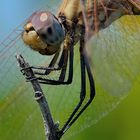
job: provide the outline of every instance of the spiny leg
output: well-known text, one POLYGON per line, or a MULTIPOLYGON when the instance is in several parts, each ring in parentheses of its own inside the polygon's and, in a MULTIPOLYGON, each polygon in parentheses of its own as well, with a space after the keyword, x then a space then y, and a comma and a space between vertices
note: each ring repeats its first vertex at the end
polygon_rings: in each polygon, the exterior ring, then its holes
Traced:
POLYGON ((41 75, 47 75, 52 71, 56 70, 60 70, 60 68, 55 68, 54 65, 55 65, 57 60, 59 56, 60 51, 56 52, 56 53, 53 57, 50 63, 49 62, 49 66, 45 67, 47 66, 31 66, 30 68, 37 70, 42 70, 46 71, 43 73, 35 71, 34 70, 34 74, 41 75))
POLYGON ((61 57, 58 64, 58 67, 55 67, 55 65, 58 59, 60 52, 61 51, 56 52, 56 53, 53 57, 51 61, 47 67, 45 66, 31 66, 30 68, 38 70, 44 70, 45 72, 44 73, 40 72, 34 71, 34 74, 41 75, 46 75, 50 74, 50 72, 59 70, 63 69, 63 66, 65 70, 67 68, 65 68, 67 64, 66 60, 67 62, 68 56, 68 50, 64 49, 66 50, 63 49, 63 51, 61 55, 61 57))
POLYGON ((93 100, 95 96, 95 86, 92 72, 91 71, 91 70, 88 59, 86 52, 85 51, 84 56, 85 64, 88 76, 90 87, 90 97, 88 101, 86 103, 82 108, 75 118, 70 122, 69 127, 76 121, 79 117, 86 109, 91 103, 93 100))
MULTIPOLYGON (((59 51, 57 52, 56 52, 55 56, 53 58, 50 63, 48 67, 50 68, 54 68, 55 65, 58 59, 60 51, 59 51)), ((46 70, 45 73, 45 75, 47 75, 53 70, 46 70)))
POLYGON ((61 129, 60 134, 61 135, 63 135, 71 126, 79 117, 90 104, 92 101, 95 95, 95 89, 93 77, 90 67, 87 56, 86 51, 83 47, 84 43, 84 39, 83 38, 80 42, 80 54, 81 58, 80 56, 81 66, 81 85, 80 100, 73 112, 70 116, 68 120, 65 124, 63 128, 61 129), (90 97, 86 104, 82 107, 82 109, 78 112, 78 111, 81 106, 85 98, 86 92, 86 86, 85 69, 87 70, 88 80, 89 78, 90 90, 90 97), (76 114, 77 112, 79 113, 77 114, 76 114))
MULTIPOLYGON (((61 79, 65 79, 60 77, 63 77, 61 76, 65 77, 65 73, 67 65, 68 57, 68 49, 65 49, 65 46, 61 55, 61 57, 58 63, 58 68, 57 69, 62 71, 61 72, 59 79, 60 81, 64 81, 61 79)), ((57 68, 54 67, 58 58, 57 56, 53 58, 49 65, 50 68, 52 68, 52 70, 48 70, 45 71, 45 75, 47 75, 52 71, 53 71, 54 68, 54 70, 57 68)), ((58 55, 59 57, 59 52, 58 55)))
MULTIPOLYGON (((61 62, 61 66, 60 64, 61 67, 59 67, 59 64, 57 68, 53 67, 36 66, 33 66, 26 68, 27 69, 29 68, 37 70, 43 70, 44 72, 41 72, 33 71, 35 75, 36 73, 36 79, 38 79, 39 83, 46 84, 55 85, 66 84, 70 84, 68 83, 63 81, 63 76, 65 76, 67 64, 68 58, 68 50, 66 50, 62 52, 66 52, 61 54, 63 54, 66 56, 61 56, 60 60, 61 62), (60 79, 62 80, 51 80, 46 78, 38 77, 38 75, 46 76, 47 75, 52 71, 59 71, 57 70, 61 70, 61 72, 59 78, 60 79), (64 60, 62 61, 62 59, 66 59, 64 60), (63 65, 62 62, 64 63, 63 65), (45 73, 46 72, 47 72, 47 74, 45 73)), ((58 59, 57 55, 55 55, 49 65, 50 66, 55 65, 54 63, 56 60, 57 57, 58 59)), ((21 73, 22 72, 22 70, 24 75, 24 71, 25 69, 21 69, 21 73)), ((27 81, 31 80, 30 81, 33 79, 28 79, 27 77, 27 81)))
MULTIPOLYGON (((32 66, 29 68, 40 70, 44 70, 44 71, 48 73, 46 74, 47 73, 43 73, 35 71, 34 70, 34 74, 39 75, 46 75, 50 73, 52 71, 62 70, 61 71, 61 72, 58 80, 51 80, 46 78, 38 77, 36 78, 38 79, 40 83, 45 84, 57 85, 64 84, 69 84, 73 81, 71 79, 73 78, 70 76, 73 76, 73 67, 70 65, 73 65, 73 54, 70 54, 72 53, 73 53, 73 44, 72 42, 74 41, 72 41, 69 47, 64 47, 63 51, 61 55, 61 57, 59 61, 58 66, 57 68, 53 67, 50 67, 50 66, 54 66, 58 58, 59 54, 55 54, 55 55, 51 61, 48 67, 36 66, 32 66), (70 67, 69 71, 68 80, 66 81, 63 80, 65 79, 67 64, 68 58, 68 56, 70 61, 69 63, 70 67), (71 47, 70 48, 70 50, 67 48, 71 47), (70 53, 68 52, 70 51, 70 53)), ((21 71, 23 71, 22 69, 21 71)), ((29 80, 28 78, 27 80, 29 80)), ((30 80, 32 80, 31 78, 30 80)))
POLYGON ((68 59, 68 49, 66 49, 64 48, 61 58, 58 64, 58 66, 62 68, 61 71, 59 78, 59 81, 64 81, 65 79, 66 72, 68 59))
MULTIPOLYGON (((86 90, 86 81, 85 68, 85 64, 83 55, 81 51, 82 51, 82 49, 80 46, 80 64, 81 68, 80 67, 81 71, 81 88, 80 95, 80 99, 77 105, 72 113, 65 124, 64 125, 60 132, 61 134, 62 136, 68 128, 69 126, 69 124, 77 112, 81 106, 85 98, 86 90)), ((81 46, 83 45, 81 43, 84 43, 80 41, 80 45, 81 46)))
MULTIPOLYGON (((73 76, 73 65, 74 53, 73 49, 74 45, 74 41, 72 37, 70 44, 69 45, 69 51, 67 48, 66 51, 68 51, 69 62, 69 66, 68 79, 66 81, 62 80, 63 81, 57 80, 55 80, 45 79, 41 77, 36 78, 38 79, 40 83, 44 84, 57 85, 64 84, 62 85, 69 84, 72 82, 73 76)), ((67 65, 67 61, 63 60, 65 61, 64 65, 65 64, 62 68, 65 69, 65 70, 62 71, 66 73, 66 72, 66 68, 65 68, 67 65)), ((61 80, 61 75, 66 75, 64 74, 60 74, 59 80, 60 78, 61 80)), ((67 54, 66 52, 65 54, 67 54)), ((67 58, 66 60, 68 60, 67 58)))

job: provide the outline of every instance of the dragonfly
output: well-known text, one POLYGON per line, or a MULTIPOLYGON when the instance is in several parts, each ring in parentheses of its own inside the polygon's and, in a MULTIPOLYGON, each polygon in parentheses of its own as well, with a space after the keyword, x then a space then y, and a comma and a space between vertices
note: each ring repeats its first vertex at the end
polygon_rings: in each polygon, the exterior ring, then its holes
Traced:
MULTIPOLYGON (((95 50, 94 49, 98 51, 98 48, 94 47, 93 48, 88 48, 94 41, 94 40, 98 41, 98 39, 91 39, 100 36, 99 31, 108 27, 111 23, 119 18, 124 15, 135 15, 139 14, 139 1, 130 0, 116 1, 105 1, 101 0, 97 1, 90 0, 84 1, 69 0, 64 0, 58 12, 57 16, 49 12, 43 11, 37 11, 29 18, 24 26, 24 32, 20 35, 14 31, 15 37, 10 43, 7 48, 12 46, 13 48, 16 39, 21 36, 26 46, 23 46, 23 43, 19 44, 23 47, 21 49, 24 53, 25 47, 29 52, 28 45, 33 51, 39 52, 41 59, 45 60, 44 56, 54 55, 47 67, 36 66, 32 66, 32 69, 36 69, 35 74, 38 75, 38 79, 40 83, 44 84, 59 85, 63 85, 66 87, 73 83, 73 73, 74 53, 74 49, 78 48, 76 45, 79 41, 80 46, 79 49, 80 61, 80 66, 79 70, 81 74, 80 79, 80 84, 81 90, 78 92, 80 101, 76 105, 65 123, 62 127, 60 131, 60 135, 63 135, 75 122, 85 111, 87 107, 90 108, 90 104, 95 101, 98 91, 98 83, 102 85, 103 89, 107 89, 112 96, 113 94, 113 99, 117 94, 119 97, 118 101, 123 97, 122 92, 129 89, 127 86, 131 84, 126 79, 126 85, 124 87, 123 79, 126 75, 130 75, 129 70, 122 79, 116 74, 114 79, 119 79, 118 85, 116 80, 111 85, 117 86, 118 91, 110 89, 109 83, 107 87, 105 82, 109 81, 112 82, 113 77, 106 77, 109 75, 102 75, 101 68, 102 70, 102 65, 97 65, 96 63, 102 62, 104 55, 100 57, 95 54, 97 58, 93 57, 98 60, 95 60, 93 64, 96 67, 92 69, 91 62, 93 58, 91 54, 95 50), (57 80, 48 79, 47 77, 52 73, 59 72, 60 70, 60 75, 57 80), (90 92, 89 99, 85 102, 85 97, 88 92, 90 92), (90 87, 87 90, 86 83, 89 82, 90 87), (67 72, 67 66, 69 63, 68 73, 67 72), (58 60, 57 67, 54 66, 58 60), (66 80, 67 74, 68 76, 68 80, 66 80), (90 49, 94 50, 90 52, 90 49), (85 78, 88 77, 88 80, 85 78), (31 33, 31 37, 29 36, 31 33), (123 89, 121 92, 121 88, 123 89)), ((1 60, 5 60, 5 52, 7 53, 4 48, 2 51, 1 60)), ((106 71, 111 72, 108 68, 110 66, 102 64, 105 69, 106 67, 106 71)), ((9 85, 9 89, 14 85, 19 83, 18 79, 14 84, 9 85)), ((117 68, 119 72, 120 71, 128 69, 124 67, 123 69, 117 68)), ((27 51, 27 53, 30 57, 35 52, 30 52, 30 55, 27 51)), ((16 78, 21 77, 17 73, 16 78)), ((112 70, 114 70, 115 66, 116 65, 112 66, 112 70)), ((12 65, 14 60, 11 59, 12 65)), ((12 66, 13 70, 17 69, 12 66)), ((1 66, 5 64, 5 61, 1 65, 1 66)), ((14 53, 13 51, 8 53, 14 53)), ((13 77, 12 81, 16 77, 13 77)), ((101 98, 105 98, 105 94, 104 96, 101 98)), ((20 91, 24 89, 19 89, 20 91)), ((124 63, 120 63, 119 65, 124 63)))

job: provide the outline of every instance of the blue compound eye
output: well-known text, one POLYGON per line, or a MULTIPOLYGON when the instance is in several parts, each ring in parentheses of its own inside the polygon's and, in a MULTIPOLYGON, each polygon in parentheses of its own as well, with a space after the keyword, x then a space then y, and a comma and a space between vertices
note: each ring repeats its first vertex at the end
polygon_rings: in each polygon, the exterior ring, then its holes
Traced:
POLYGON ((49 12, 47 12, 41 11, 43 12, 38 12, 34 15, 32 17, 31 21, 35 30, 42 40, 44 42, 49 45, 56 46, 56 45, 61 43, 64 40, 65 34, 63 27, 62 28, 61 24, 54 15, 49 12))
POLYGON ((46 43, 51 44, 49 45, 53 45, 60 44, 64 39, 64 32, 62 27, 59 22, 55 19, 54 19, 53 23, 48 27, 46 29, 46 43))

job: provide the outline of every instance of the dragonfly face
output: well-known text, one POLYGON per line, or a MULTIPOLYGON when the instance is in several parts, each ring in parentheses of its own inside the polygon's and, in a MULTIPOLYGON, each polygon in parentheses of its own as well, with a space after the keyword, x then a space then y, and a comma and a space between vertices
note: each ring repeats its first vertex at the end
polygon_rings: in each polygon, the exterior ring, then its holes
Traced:
POLYGON ((22 37, 25 44, 29 45, 33 50, 37 51, 42 54, 45 55, 49 55, 53 54, 59 50, 61 44, 64 39, 65 33, 63 26, 54 15, 49 12, 42 11, 40 12, 35 12, 29 19, 27 23, 24 27, 25 31, 23 33, 22 37))

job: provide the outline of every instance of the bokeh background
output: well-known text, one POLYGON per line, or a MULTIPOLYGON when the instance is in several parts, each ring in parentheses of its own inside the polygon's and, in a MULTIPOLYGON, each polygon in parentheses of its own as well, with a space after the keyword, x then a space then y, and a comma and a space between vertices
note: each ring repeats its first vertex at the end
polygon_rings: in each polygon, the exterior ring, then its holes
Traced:
MULTIPOLYGON (((85 129, 74 136, 69 138, 69 139, 78 140, 93 140, 91 139, 98 140, 139 140, 140 138, 140 91, 139 84, 136 84, 133 91, 118 105, 118 107, 111 112, 105 117, 101 119, 98 123, 90 127, 85 129)), ((45 5, 55 10, 58 7, 59 3, 55 1, 41 0, 40 1, 36 0, 8 0, 10 1, 1 0, 0 3, 0 40, 2 41, 15 27, 21 23, 34 11, 41 8, 42 6, 44 7, 45 5)), ((1 125, 0 127, 3 127, 1 121, 1 125)), ((1 135, 0 138, 1 140, 1 135)), ((5 140, 7 139, 2 139, 5 140)))

